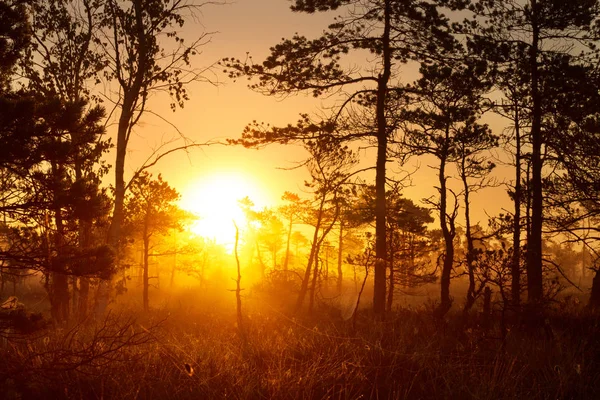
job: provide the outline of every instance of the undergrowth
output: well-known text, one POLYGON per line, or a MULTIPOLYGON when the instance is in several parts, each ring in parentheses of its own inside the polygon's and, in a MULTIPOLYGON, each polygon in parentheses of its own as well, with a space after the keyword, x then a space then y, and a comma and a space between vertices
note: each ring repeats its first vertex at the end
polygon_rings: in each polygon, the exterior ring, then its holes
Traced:
POLYGON ((124 399, 378 399, 600 399, 600 327, 596 317, 585 314, 557 314, 548 317, 553 336, 525 334, 515 323, 502 339, 499 327, 481 328, 475 315, 469 322, 452 313, 443 321, 434 319, 427 309, 399 310, 379 320, 365 312, 358 315, 356 326, 319 309, 311 316, 294 316, 282 310, 254 308, 245 303, 244 335, 239 334, 232 309, 207 306, 157 310, 143 317, 134 318, 125 312, 114 312, 104 321, 51 330, 29 337, 7 341, 0 348, 0 396, 7 399, 31 398, 124 399))

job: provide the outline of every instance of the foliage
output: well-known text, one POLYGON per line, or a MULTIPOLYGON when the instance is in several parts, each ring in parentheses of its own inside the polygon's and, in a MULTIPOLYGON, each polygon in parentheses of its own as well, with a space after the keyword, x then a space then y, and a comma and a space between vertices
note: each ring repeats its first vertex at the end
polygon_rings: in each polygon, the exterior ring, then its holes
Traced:
POLYGON ((182 229, 185 223, 192 218, 191 214, 180 209, 175 203, 180 197, 179 193, 166 182, 165 182, 160 174, 155 180, 150 173, 144 172, 132 183, 126 207, 127 211, 127 223, 130 228, 130 232, 140 234, 145 231, 149 236, 166 234, 170 229, 182 229))

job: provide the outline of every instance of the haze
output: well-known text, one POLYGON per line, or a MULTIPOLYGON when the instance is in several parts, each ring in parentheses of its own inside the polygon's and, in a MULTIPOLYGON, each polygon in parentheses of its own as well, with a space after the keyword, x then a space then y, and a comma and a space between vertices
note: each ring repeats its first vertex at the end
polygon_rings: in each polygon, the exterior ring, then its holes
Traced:
POLYGON ((268 0, 211 1, 181 0, 0 0, 0 393, 0 398, 301 399, 600 398, 599 342, 600 272, 598 239, 600 207, 600 76, 598 47, 600 8, 598 1, 501 0, 268 0))

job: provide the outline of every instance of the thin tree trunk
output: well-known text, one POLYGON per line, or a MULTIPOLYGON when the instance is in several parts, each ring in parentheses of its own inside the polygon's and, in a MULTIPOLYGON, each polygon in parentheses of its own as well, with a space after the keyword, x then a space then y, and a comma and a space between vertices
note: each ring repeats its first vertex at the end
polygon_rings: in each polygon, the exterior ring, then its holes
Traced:
POLYGON ((63 253, 63 248, 64 228, 61 208, 58 202, 60 188, 62 177, 62 166, 53 166, 54 182, 54 217, 56 226, 55 245, 55 250, 58 256, 52 260, 52 292, 51 301, 52 315, 56 322, 61 323, 66 323, 69 319, 70 312, 69 305, 69 278, 65 270, 65 265, 61 260, 63 253))
POLYGON ((511 291, 512 303, 515 308, 520 307, 520 294, 521 290, 520 285, 520 239, 521 199, 521 146, 519 108, 517 104, 515 107, 515 133, 516 137, 515 182, 514 204, 515 210, 514 215, 513 238, 513 258, 511 268, 511 291))
POLYGON ((245 332, 244 328, 242 311, 241 292, 241 281, 242 277, 241 274, 241 270, 238 252, 239 234, 239 230, 237 224, 234 223, 235 229, 235 243, 234 250, 236 262, 237 269, 236 292, 236 303, 237 319, 238 331, 243 339, 245 339, 245 332))
POLYGON ((293 225, 293 219, 294 218, 290 217, 289 225, 287 235, 286 250, 283 268, 284 272, 288 270, 289 257, 290 249, 290 244, 293 225))
POLYGON ((321 241, 318 241, 317 248, 315 254, 314 266, 311 285, 310 290, 309 302, 308 311, 312 313, 314 305, 315 294, 318 277, 320 268, 319 267, 319 255, 321 247, 321 241))
POLYGON ((373 309, 375 313, 380 315, 385 312, 387 255, 386 241, 386 173, 388 129, 385 112, 388 84, 391 74, 391 57, 392 53, 390 45, 391 15, 391 0, 384 0, 384 26, 382 38, 382 55, 383 69, 378 78, 376 111, 377 131, 376 189, 376 195, 375 216, 376 220, 375 245, 376 254, 374 280, 373 309))
MULTIPOLYGON (((77 280, 79 281, 78 296, 77 315, 80 322, 87 318, 89 310, 90 279, 86 276, 82 276, 77 280)), ((92 227, 90 222, 86 221, 80 219, 78 228, 79 248, 85 252, 90 247, 91 231, 92 227)))
POLYGON ((531 168, 532 174, 531 186, 532 196, 531 223, 531 236, 528 243, 527 264, 528 302, 536 307, 542 299, 543 294, 542 271, 542 224, 543 220, 542 211, 543 202, 542 193, 542 164, 541 151, 542 145, 541 122, 541 100, 539 90, 539 73, 538 66, 539 36, 540 30, 538 21, 539 11, 537 0, 531 0, 531 22, 532 34, 531 57, 531 92, 533 108, 531 134, 532 138, 531 168))
POLYGON ((149 238, 147 233, 147 229, 145 226, 144 230, 143 243, 144 248, 143 267, 143 276, 142 280, 143 284, 143 309, 146 313, 149 309, 149 238))
MULTIPOLYGON (((451 307, 452 303, 450 296, 450 282, 454 256, 454 249, 453 244, 454 234, 453 221, 449 220, 447 213, 447 195, 445 171, 446 160, 444 155, 441 160, 439 173, 440 195, 440 209, 439 213, 440 221, 440 226, 443 234, 445 245, 445 252, 443 262, 441 278, 441 293, 440 304, 436 312, 439 317, 443 317, 448 312, 451 307)), ((445 137, 448 138, 448 132, 445 137)))
POLYGON ((76 316, 78 316, 79 306, 79 294, 80 294, 78 286, 78 278, 75 276, 71 276, 71 288, 72 286, 71 293, 72 293, 71 298, 71 315, 76 316))
POLYGON ((344 219, 340 218, 339 225, 338 249, 337 272, 338 272, 337 279, 337 293, 340 294, 342 293, 343 279, 342 261, 343 251, 343 220, 344 219))
POLYGON ((327 245, 325 248, 325 265, 324 276, 326 287, 329 275, 329 248, 327 245))
MULTIPOLYGON (((358 310, 363 291, 364 291, 365 285, 368 278, 368 261, 365 265, 365 276, 362 283, 360 290, 358 294, 357 299, 352 316, 353 323, 352 327, 354 332, 356 329, 356 323, 358 310)), ((355 276, 356 274, 356 266, 355 268, 355 276)))
POLYGON ((89 278, 85 277, 79 277, 79 304, 78 315, 80 320, 84 320, 87 317, 90 287, 90 283, 89 278))
MULTIPOLYGON (((4 269, 5 261, 1 261, 0 264, 0 299, 2 299, 5 287, 5 278, 6 280, 4 269)), ((6 206, 6 202, 3 198, 2 202, 3 210, 4 208, 3 215, 3 226, 7 228, 7 219, 6 206)), ((4 175, 2 175, 2 178, 4 178, 4 175)))
POLYGON ((392 311, 393 300, 394 294, 394 254, 394 242, 391 237, 389 245, 390 249, 389 256, 389 276, 388 280, 389 284, 387 296, 387 311, 390 312, 392 311))
POLYGON ((528 245, 531 240, 531 212, 532 202, 531 187, 530 189, 531 183, 531 164, 529 161, 527 164, 527 171, 526 169, 527 177, 528 189, 526 193, 527 196, 526 201, 526 241, 528 245))
POLYGON ((595 271, 594 277, 592 283, 591 293, 588 306, 593 310, 600 310, 600 268, 595 271))
POLYGON ((175 231, 174 235, 175 235, 174 239, 175 245, 175 249, 173 257, 173 263, 170 280, 170 288, 172 289, 174 285, 174 280, 176 272, 177 264, 177 254, 178 250, 177 245, 177 234, 175 231))
POLYGON ((337 221, 339 213, 339 208, 336 208, 336 213, 331 223, 323 232, 322 236, 319 238, 318 232, 319 232, 322 220, 323 209, 327 195, 323 195, 319 208, 318 216, 313 237, 313 242, 309 259, 296 305, 296 311, 299 311, 302 306, 308 290, 308 286, 313 263, 314 263, 314 257, 318 256, 318 251, 322 243, 337 221))
POLYGON ((465 234, 467 242, 467 248, 466 261, 469 279, 469 284, 466 301, 462 313, 467 314, 470 310, 475 302, 476 293, 474 267, 474 244, 471 230, 470 215, 470 191, 467 179, 466 166, 465 164, 466 160, 466 155, 463 148, 463 155, 461 161, 461 179, 463 183, 465 210, 465 217, 466 229, 465 234))
POLYGON ((315 252, 318 245, 318 232, 319 232, 322 219, 323 209, 326 200, 325 195, 323 195, 320 202, 317 220, 313 237, 310 254, 308 258, 308 262, 302 282, 298 297, 296 304, 296 311, 299 311, 301 308, 307 293, 310 276, 312 268, 314 262, 315 252))
MULTIPOLYGON (((143 13, 143 5, 141 0, 132 0, 135 13, 135 25, 138 44, 136 55, 137 68, 133 73, 133 78, 128 81, 123 80, 120 76, 119 82, 123 93, 123 99, 117 131, 116 156, 115 163, 115 189, 113 213, 109 229, 108 242, 109 246, 117 253, 121 232, 126 187, 124 179, 125 161, 129 137, 134 122, 134 114, 138 100, 142 94, 142 89, 145 76, 147 72, 147 61, 149 50, 147 43, 143 13)), ((111 289, 110 280, 101 279, 99 286, 96 299, 95 315, 98 317, 102 315, 107 307, 111 289)), ((117 23, 117 16, 113 15, 115 27, 117 23)), ((126 68, 118 64, 117 69, 126 68)), ((114 40, 120 40, 116 36, 114 40)), ((113 31, 117 33, 117 28, 113 31)), ((116 259, 118 260, 118 253, 116 259)))
POLYGON ((174 285, 174 281, 176 270, 176 264, 174 263, 171 271, 170 282, 169 286, 171 290, 172 289, 174 285))
MULTIPOLYGON (((54 271, 52 274, 52 317, 59 323, 66 323, 69 319, 69 288, 68 275, 60 271, 54 271)), ((64 266, 59 266, 61 270, 64 266)))
POLYGON ((255 244, 255 245, 257 252, 257 257, 259 261, 261 269, 261 277, 264 281, 266 267, 263 261, 262 256, 259 245, 258 241, 256 239, 255 244))

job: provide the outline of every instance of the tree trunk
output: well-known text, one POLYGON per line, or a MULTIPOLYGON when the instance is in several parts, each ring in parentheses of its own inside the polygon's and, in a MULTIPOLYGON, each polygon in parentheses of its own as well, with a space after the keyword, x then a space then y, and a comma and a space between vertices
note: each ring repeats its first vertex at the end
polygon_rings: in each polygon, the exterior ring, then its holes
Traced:
POLYGON ((259 261, 261 270, 261 277, 264 281, 266 267, 263 261, 262 256, 259 245, 258 240, 255 241, 255 245, 257 252, 257 257, 259 261))
POLYGON ((89 295, 90 287, 90 283, 89 278, 85 277, 79 277, 79 296, 78 319, 83 320, 87 317, 88 309, 89 295))
POLYGON ((316 262, 314 258, 318 256, 318 251, 322 243, 337 221, 339 214, 339 208, 336 208, 336 212, 331 222, 323 232, 322 236, 319 238, 318 232, 319 232, 322 220, 324 206, 326 198, 326 194, 324 194, 320 203, 317 221, 313 237, 313 241, 306 271, 303 279, 296 306, 296 311, 299 311, 302 305, 308 291, 308 286, 313 263, 316 262))
MULTIPOLYGON (((89 304, 90 282, 89 278, 85 276, 82 276, 78 278, 79 283, 78 294, 77 315, 80 322, 87 318, 89 309, 89 304)), ((79 245, 80 250, 85 251, 90 247, 91 231, 92 227, 90 222, 79 219, 78 233, 79 245)))
POLYGON ((240 337, 245 340, 246 337, 244 328, 242 311, 241 292, 241 281, 242 277, 238 251, 239 237, 239 230, 237 224, 234 223, 235 227, 235 240, 234 251, 236 262, 237 271, 236 288, 236 304, 237 318, 238 332, 240 333, 240 337))
POLYGON ((391 0, 384 0, 384 26, 382 38, 382 54, 383 70, 378 79, 376 111, 377 129, 377 150, 376 173, 376 197, 375 216, 376 220, 375 245, 376 254, 374 280, 373 309, 375 313, 380 315, 385 312, 387 255, 386 241, 386 171, 388 130, 387 121, 385 115, 386 100, 388 88, 388 82, 391 75, 391 54, 390 41, 391 19, 391 0))
POLYGON ((391 248, 389 254, 389 278, 388 280, 389 284, 387 298, 387 311, 390 312, 392 311, 393 298, 394 294, 394 253, 393 238, 391 238, 389 243, 391 248))
POLYGON ((142 278, 143 286, 143 309, 146 313, 149 309, 149 238, 147 234, 147 230, 145 227, 144 231, 143 244, 144 248, 143 269, 143 280, 142 278))
POLYGON ((287 235, 286 250, 283 268, 284 271, 287 271, 288 269, 289 260, 290 246, 291 237, 293 225, 293 220, 291 216, 290 218, 289 225, 287 235))
MULTIPOLYGON (((55 321, 59 323, 66 323, 69 318, 69 291, 68 276, 61 272, 55 271, 52 274, 52 302, 51 306, 52 316, 55 321)), ((58 267, 62 269, 62 266, 58 267)))
POLYGON ((319 241, 317 245, 317 250, 316 248, 315 256, 313 272, 311 286, 310 288, 309 305, 308 309, 311 314, 314 307, 314 303, 316 287, 318 279, 319 271, 319 256, 321 245, 321 241, 319 241))
POLYGON ((64 262, 62 261, 63 251, 64 226, 63 223, 62 211, 58 199, 60 194, 63 175, 61 166, 53 165, 54 185, 54 216, 56 228, 56 232, 54 242, 57 256, 52 261, 52 267, 51 308, 51 312, 54 320, 58 323, 66 323, 69 319, 69 302, 70 298, 69 293, 69 277, 66 273, 64 262))
POLYGON ((465 210, 465 217, 466 229, 465 234, 467 242, 467 248, 466 261, 469 279, 469 285, 465 304, 462 313, 467 314, 470 310, 475 302, 476 295, 474 265, 474 244, 471 231, 470 214, 470 197, 469 199, 470 192, 465 168, 466 156, 464 149, 463 148, 461 163, 461 179, 463 183, 465 210))
POLYGON ((318 232, 319 232, 322 219, 323 209, 325 202, 325 195, 323 195, 320 203, 317 220, 313 237, 310 254, 308 258, 308 262, 302 282, 300 290, 296 304, 296 311, 299 311, 301 308, 305 298, 308 290, 308 286, 313 265, 316 251, 318 244, 318 232))
POLYGON ((343 249, 343 221, 340 217, 339 226, 338 248, 337 273, 338 271, 337 280, 337 293, 340 294, 342 293, 343 279, 342 263, 343 249))
POLYGON ((174 285, 174 281, 176 272, 176 263, 174 262, 172 267, 170 279, 170 282, 169 286, 171 290, 172 289, 174 285))
POLYGON ((70 313, 74 316, 78 316, 79 308, 79 297, 78 278, 75 276, 71 276, 70 282, 71 284, 71 308, 70 313))
POLYGON ((515 166, 515 183, 514 204, 515 210, 514 215, 513 238, 513 256, 511 268, 511 291, 512 305, 517 309, 520 305, 520 294, 521 290, 520 285, 520 241, 521 197, 521 148, 519 108, 517 104, 515 107, 515 133, 516 137, 515 166))
POLYGON ((169 284, 170 289, 173 289, 176 272, 177 264, 178 243, 177 238, 177 232, 175 231, 173 232, 174 238, 174 247, 173 262, 170 279, 170 286, 169 284))
POLYGON ((489 330, 491 323, 491 319, 492 315, 491 310, 491 298, 492 292, 490 288, 486 286, 484 290, 484 299, 483 306, 482 325, 485 330, 489 330))
POLYGON ((525 216, 526 224, 526 242, 529 246, 531 239, 531 217, 532 197, 530 188, 531 184, 531 163, 527 161, 526 176, 528 186, 528 190, 526 192, 526 206, 525 210, 526 214, 525 216))
POLYGON ((600 268, 595 271, 594 277, 592 283, 591 293, 589 303, 589 307, 593 310, 600 310, 600 268))
POLYGON ((542 145, 541 122, 541 101, 539 91, 539 75, 537 58, 539 49, 539 27, 538 20, 539 8, 536 0, 531 0, 531 23, 532 33, 531 56, 531 92, 533 108, 531 132, 532 140, 531 169, 532 173, 531 188, 532 193, 531 226, 531 235, 528 243, 527 260, 528 303, 535 305, 541 302, 543 294, 542 269, 542 225, 543 221, 542 210, 543 203, 542 192, 542 166, 541 149, 542 145))
MULTIPOLYGON (((441 293, 440 304, 436 312, 437 316, 442 317, 448 312, 452 304, 452 300, 450 297, 450 285, 451 273, 453 265, 454 251, 453 243, 454 235, 454 221, 449 219, 446 211, 447 205, 447 195, 445 171, 445 157, 442 157, 440 165, 439 175, 440 191, 440 209, 439 213, 440 221, 440 226, 443 234, 445 245, 445 252, 443 260, 442 272, 440 281, 441 287, 441 293)), ((449 137, 447 133, 446 138, 449 137)))
MULTIPOLYGON (((141 0, 132 0, 135 13, 135 25, 138 42, 138 48, 136 53, 137 69, 132 71, 133 77, 129 81, 119 80, 123 94, 123 99, 117 132, 115 168, 115 189, 113 213, 109 230, 108 243, 115 253, 118 251, 118 244, 120 239, 125 193, 125 184, 124 179, 125 161, 129 136, 133 125, 138 119, 134 120, 134 114, 138 100, 142 94, 142 89, 145 76, 147 72, 147 60, 149 52, 146 36, 143 13, 143 5, 141 0)), ((110 280, 101 279, 96 299, 95 315, 100 317, 107 307, 110 293, 110 280)), ((116 25, 118 16, 114 15, 113 20, 116 25)))

